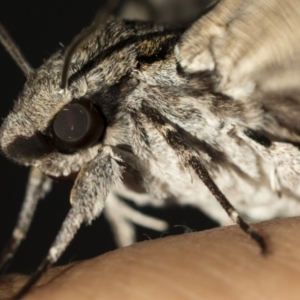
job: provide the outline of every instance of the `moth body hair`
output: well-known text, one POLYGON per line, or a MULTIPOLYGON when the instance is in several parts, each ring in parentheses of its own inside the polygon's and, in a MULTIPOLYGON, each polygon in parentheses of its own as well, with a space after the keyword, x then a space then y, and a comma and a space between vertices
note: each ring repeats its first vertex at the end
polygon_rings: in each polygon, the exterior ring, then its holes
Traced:
POLYGON ((3 253, 0 262, 4 263, 11 257, 26 234, 37 202, 50 190, 51 177, 65 177, 77 174, 70 198, 72 206, 47 256, 31 279, 15 298, 23 296, 46 269, 57 261, 83 223, 90 223, 103 212, 111 224, 119 246, 127 246, 135 241, 134 223, 158 230, 166 230, 166 222, 142 214, 122 202, 122 198, 130 199, 137 205, 165 206, 171 203, 195 206, 222 225, 236 224, 266 253, 268 249, 264 236, 246 218, 256 222, 274 218, 300 215, 299 175, 300 171, 298 111, 299 107, 299 63, 300 53, 295 41, 299 33, 295 33, 290 25, 299 23, 299 1, 292 0, 284 4, 278 0, 255 1, 222 0, 214 2, 204 15, 187 29, 141 21, 128 21, 109 16, 102 24, 94 24, 79 36, 80 41, 68 57, 63 49, 54 54, 38 69, 29 71, 20 53, 10 53, 24 68, 27 81, 11 112, 3 122, 0 132, 0 145, 4 154, 15 162, 32 167, 23 208, 12 239, 3 253), (276 84, 283 75, 283 84, 276 84), (256 26, 259 23, 266 32, 256 26), (258 23, 258 17, 264 20, 258 23))

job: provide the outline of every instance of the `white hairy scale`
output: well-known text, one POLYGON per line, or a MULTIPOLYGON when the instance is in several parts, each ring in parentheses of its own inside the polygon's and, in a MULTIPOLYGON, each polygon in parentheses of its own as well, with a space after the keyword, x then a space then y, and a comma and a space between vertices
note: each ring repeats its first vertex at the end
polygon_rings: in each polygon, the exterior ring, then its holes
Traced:
MULTIPOLYGON (((142 54, 156 47, 159 51, 162 43, 173 35, 166 33, 169 29, 159 25, 148 31, 141 27, 125 29, 125 23, 111 18, 105 28, 100 28, 73 54, 69 77, 78 75, 64 91, 60 85, 64 56, 60 53, 54 54, 35 74, 30 76, 13 110, 3 123, 0 136, 1 147, 5 154, 20 163, 38 168, 44 174, 57 177, 79 172, 71 193, 72 208, 49 254, 53 262, 57 259, 75 234, 69 227, 77 230, 82 222, 89 223, 105 209, 104 213, 111 222, 119 245, 126 245, 134 242, 134 223, 163 231, 167 227, 163 221, 140 214, 121 201, 120 197, 130 199, 139 205, 165 206, 170 203, 195 206, 223 225, 239 221, 239 213, 254 221, 258 221, 300 214, 300 192, 299 187, 300 159, 299 150, 295 144, 300 141, 297 128, 289 128, 295 124, 282 125, 278 116, 265 101, 271 97, 269 93, 288 91, 288 96, 298 95, 300 85, 299 78, 291 76, 299 66, 300 56, 290 24, 285 24, 287 13, 291 14, 291 20, 299 24, 299 4, 294 0, 283 6, 279 0, 258 1, 221 0, 215 7, 191 26, 181 37, 176 45, 161 59, 153 62, 141 59, 142 54), (111 87, 121 83, 115 96, 119 108, 113 111, 113 121, 107 125, 103 139, 95 144, 71 154, 63 154, 56 150, 35 158, 11 148, 20 137, 27 141, 35 137, 37 132, 46 135, 55 115, 66 105, 75 99, 90 98, 100 91, 104 93, 111 87), (226 212, 184 159, 187 151, 201 161, 216 184, 237 211, 230 209, 226 212), (144 30, 148 34, 153 32, 165 35, 163 39, 152 36, 150 40, 126 43, 110 53, 108 49, 124 39, 132 40, 144 30), (178 133, 190 148, 180 157, 165 137, 178 133), (103 60, 96 61, 94 68, 83 75, 75 74, 101 53, 109 53, 103 60), (270 142, 269 146, 246 134, 248 129, 266 136, 270 142), (154 121, 141 111, 146 108, 154 109, 164 118, 154 121), (268 80, 281 72, 284 76, 284 84, 276 86, 268 80), (130 168, 140 171, 130 182, 126 182, 126 174, 133 172, 130 168), (261 28, 257 28, 258 20, 264 19, 262 28, 267 30, 267 39, 261 28), (270 9, 274 19, 264 18, 264 13, 270 9), (274 18, 273 11, 281 11, 274 18), (124 145, 131 150, 124 150, 124 145), (252 29, 248 26, 254 22, 252 29)), ((108 101, 101 93, 95 101, 100 107, 108 101)))

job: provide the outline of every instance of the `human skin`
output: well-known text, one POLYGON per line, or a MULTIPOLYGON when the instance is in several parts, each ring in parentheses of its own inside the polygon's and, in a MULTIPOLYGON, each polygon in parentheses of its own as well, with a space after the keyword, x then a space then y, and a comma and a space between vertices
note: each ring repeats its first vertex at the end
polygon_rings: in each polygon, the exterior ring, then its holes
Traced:
MULTIPOLYGON (((207 299, 238 300, 283 299, 300 299, 300 240, 299 236, 300 218, 290 218, 260 223, 254 226, 266 237, 269 252, 265 255, 261 254, 257 245, 236 226, 231 226, 143 242, 107 253, 96 258, 66 266, 51 269, 23 300, 67 300, 126 299, 131 300, 170 299, 174 300, 207 299)), ((13 275, 0 281, 0 299, 7 299, 22 286, 27 278, 19 275, 13 275)))

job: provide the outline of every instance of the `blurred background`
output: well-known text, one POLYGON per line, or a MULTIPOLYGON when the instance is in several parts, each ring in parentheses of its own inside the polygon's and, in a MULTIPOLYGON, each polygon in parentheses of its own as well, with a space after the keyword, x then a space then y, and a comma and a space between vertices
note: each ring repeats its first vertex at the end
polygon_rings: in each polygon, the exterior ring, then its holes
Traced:
MULTIPOLYGON (((33 67, 37 67, 54 52, 60 48, 59 43, 66 45, 85 27, 89 25, 96 13, 103 5, 102 0, 75 1, 43 0, 11 0, 0 2, 0 21, 5 26, 33 67)), ((44 257, 70 207, 69 195, 73 182, 59 182, 54 184, 54 189, 45 199, 40 202, 27 239, 23 242, 16 256, 6 267, 7 272, 21 272, 28 273, 33 271, 44 257)), ((28 172, 27 168, 15 164, 0 155, 0 249, 2 250, 11 235, 24 195, 28 172)), ((142 1, 128 1, 122 8, 120 14, 127 17, 149 19, 177 23, 188 24, 196 18, 210 0, 155 0, 147 1, 142 1)), ((142 211, 168 221, 171 229, 164 233, 152 231, 141 227, 137 227, 138 241, 158 238, 163 236, 207 229, 217 225, 198 210, 188 207, 177 207, 159 208, 144 207, 142 211)), ((96 256, 116 248, 110 228, 104 217, 100 216, 91 226, 85 226, 80 230, 71 244, 57 264, 63 264, 96 256)), ((13 104, 25 81, 25 77, 2 47, 0 45, 0 112, 1 122, 12 108, 13 104)))

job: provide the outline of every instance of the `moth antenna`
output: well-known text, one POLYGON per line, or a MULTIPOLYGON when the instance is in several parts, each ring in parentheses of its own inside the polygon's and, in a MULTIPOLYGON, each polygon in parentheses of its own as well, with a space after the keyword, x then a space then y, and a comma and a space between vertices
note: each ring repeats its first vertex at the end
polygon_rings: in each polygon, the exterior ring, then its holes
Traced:
POLYGON ((180 161, 183 163, 184 167, 191 167, 213 195, 234 222, 249 236, 257 243, 261 250, 262 254, 265 254, 267 249, 264 237, 260 235, 260 233, 244 220, 214 182, 198 155, 192 150, 193 148, 187 140, 182 138, 175 126, 157 110, 147 104, 143 100, 141 108, 141 111, 146 117, 163 136, 169 145, 176 153, 180 161))
POLYGON ((68 89, 68 81, 70 68, 72 59, 75 52, 99 29, 104 26, 105 22, 111 13, 117 9, 120 4, 120 0, 116 0, 112 1, 108 0, 105 7, 103 11, 99 11, 91 25, 80 34, 74 38, 72 42, 69 46, 66 52, 63 65, 61 79, 61 87, 64 91, 68 89))
POLYGON ((21 210, 19 214, 17 223, 15 227, 11 238, 2 252, 0 258, 0 269, 2 269, 6 262, 13 257, 23 239, 25 239, 34 215, 38 201, 45 196, 47 192, 51 189, 52 180, 35 168, 33 166, 30 171, 29 177, 27 185, 25 197, 21 210))
POLYGON ((20 50, 3 25, 0 22, 0 41, 3 46, 22 71, 26 77, 27 79, 31 73, 35 71, 34 70, 30 65, 20 50))

